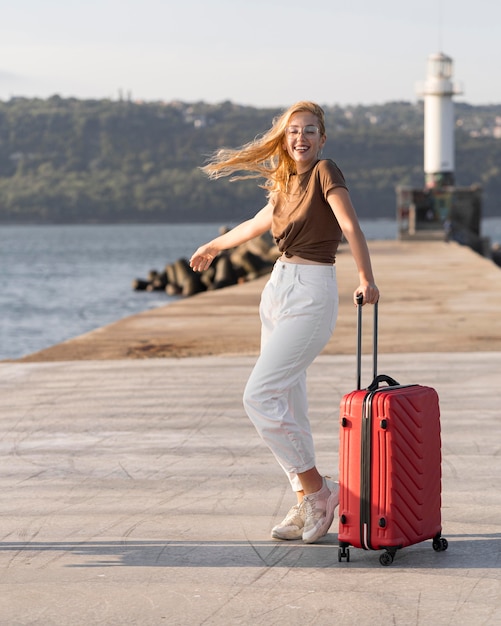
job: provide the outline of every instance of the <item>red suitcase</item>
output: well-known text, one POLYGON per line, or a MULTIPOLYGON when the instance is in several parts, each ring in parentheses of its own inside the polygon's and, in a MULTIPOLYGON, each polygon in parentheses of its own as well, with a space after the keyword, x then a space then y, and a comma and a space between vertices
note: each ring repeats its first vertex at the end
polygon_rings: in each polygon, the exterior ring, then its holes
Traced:
POLYGON ((341 402, 340 422, 339 473, 340 494, 339 513, 339 561, 350 560, 349 546, 370 550, 384 550, 379 559, 382 565, 390 565, 398 549, 430 539, 436 552, 446 550, 448 546, 447 540, 441 536, 441 450, 439 402, 437 393, 433 388, 415 384, 401 385, 387 375, 377 375, 377 343, 378 307, 374 306, 373 357, 373 381, 367 389, 361 389, 361 348, 362 308, 360 302, 358 306, 357 359, 357 389, 344 396, 341 402))

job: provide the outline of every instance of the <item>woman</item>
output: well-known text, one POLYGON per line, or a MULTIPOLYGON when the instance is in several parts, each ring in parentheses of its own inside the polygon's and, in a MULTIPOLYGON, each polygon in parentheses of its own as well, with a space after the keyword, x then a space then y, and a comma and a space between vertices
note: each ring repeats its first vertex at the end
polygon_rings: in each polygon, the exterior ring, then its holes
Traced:
POLYGON ((319 158, 326 139, 323 109, 313 102, 298 102, 279 117, 267 133, 239 149, 218 151, 204 169, 212 179, 241 172, 236 178, 265 177, 269 202, 253 217, 199 248, 189 262, 195 271, 205 271, 221 251, 237 246, 271 229, 281 254, 262 293, 260 308, 262 327, 260 355, 248 381, 244 394, 244 404, 247 414, 287 475, 298 500, 283 521, 272 529, 272 537, 279 539, 302 539, 307 543, 314 543, 329 531, 338 501, 338 485, 317 471, 306 394, 306 370, 327 343, 334 329, 338 308, 338 295, 335 267, 335 255, 343 234, 348 242, 359 272, 359 285, 353 295, 363 294, 363 303, 375 303, 380 295, 374 280, 368 248, 341 172, 333 161, 319 158))

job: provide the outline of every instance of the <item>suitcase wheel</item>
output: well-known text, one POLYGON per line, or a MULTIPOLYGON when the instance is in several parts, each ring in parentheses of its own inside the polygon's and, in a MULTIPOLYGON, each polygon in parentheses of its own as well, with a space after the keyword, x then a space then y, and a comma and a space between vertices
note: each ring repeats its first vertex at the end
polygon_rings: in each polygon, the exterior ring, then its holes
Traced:
POLYGON ((384 566, 388 566, 392 564, 394 559, 394 554, 390 552, 386 551, 380 555, 379 560, 380 564, 384 566))
POLYGON ((435 537, 433 540, 433 549, 438 552, 439 552, 447 550, 448 546, 448 542, 446 538, 442 537, 435 537))

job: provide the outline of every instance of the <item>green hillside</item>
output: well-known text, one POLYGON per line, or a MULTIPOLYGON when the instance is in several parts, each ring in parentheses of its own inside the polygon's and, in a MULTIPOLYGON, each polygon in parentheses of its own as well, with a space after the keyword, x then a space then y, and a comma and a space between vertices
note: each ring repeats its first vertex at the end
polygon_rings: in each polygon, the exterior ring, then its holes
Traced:
MULTIPOLYGON (((0 103, 0 222, 24 223, 155 222, 237 221, 250 215, 264 204, 264 193, 255 180, 230 183, 225 180, 210 182, 199 170, 209 153, 222 145, 235 147, 247 142, 268 128, 278 110, 239 106, 230 102, 216 104, 175 102, 171 103, 65 99, 55 96, 46 100, 17 98, 0 103)), ((360 217, 392 217, 395 213, 395 186, 400 184, 418 186, 423 185, 423 103, 394 102, 383 105, 349 107, 325 106, 328 138, 323 155, 333 158, 344 172, 360 217)), ((501 215, 501 105, 478 106, 456 103, 456 183, 463 186, 478 183, 484 188, 484 215, 501 215)))

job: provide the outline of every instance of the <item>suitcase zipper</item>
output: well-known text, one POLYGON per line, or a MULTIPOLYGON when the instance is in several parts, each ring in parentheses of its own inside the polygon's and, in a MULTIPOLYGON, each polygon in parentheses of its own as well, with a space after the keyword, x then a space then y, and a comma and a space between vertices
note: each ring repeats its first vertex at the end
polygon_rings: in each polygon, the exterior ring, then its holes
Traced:
POLYGON ((372 549, 370 541, 371 531, 371 490, 372 434, 372 416, 371 405, 374 392, 370 392, 365 396, 363 404, 363 411, 361 445, 361 470, 360 474, 361 478, 360 493, 360 542, 362 547, 369 550, 372 549))

